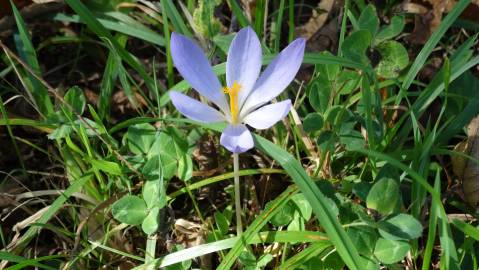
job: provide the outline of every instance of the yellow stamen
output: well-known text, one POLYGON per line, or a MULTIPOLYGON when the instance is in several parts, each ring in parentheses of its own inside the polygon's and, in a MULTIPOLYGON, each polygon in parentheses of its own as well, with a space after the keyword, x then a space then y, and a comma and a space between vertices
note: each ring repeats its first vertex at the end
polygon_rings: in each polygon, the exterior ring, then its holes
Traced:
POLYGON ((229 95, 230 106, 231 114, 231 119, 233 124, 236 124, 238 119, 238 93, 241 89, 241 85, 235 81, 234 82, 232 87, 223 87, 223 92, 229 95))

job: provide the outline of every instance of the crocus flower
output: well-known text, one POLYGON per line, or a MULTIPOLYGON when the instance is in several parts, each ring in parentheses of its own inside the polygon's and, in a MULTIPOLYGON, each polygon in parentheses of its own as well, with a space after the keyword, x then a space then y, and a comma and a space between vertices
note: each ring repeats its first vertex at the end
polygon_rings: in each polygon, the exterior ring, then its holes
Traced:
POLYGON ((260 75, 262 59, 262 53, 260 41, 255 33, 249 26, 239 31, 232 42, 227 56, 226 71, 226 86, 222 87, 209 62, 198 45, 183 35, 172 33, 171 40, 171 53, 174 65, 186 81, 200 94, 217 106, 217 109, 178 92, 170 91, 170 98, 176 108, 185 116, 195 121, 204 123, 229 122, 221 135, 220 144, 233 153, 242 153, 254 147, 253 138, 246 125, 259 129, 267 129, 286 116, 292 107, 291 99, 267 105, 272 99, 276 97, 291 83, 299 69, 303 58, 305 45, 305 39, 296 39, 278 55, 260 75))

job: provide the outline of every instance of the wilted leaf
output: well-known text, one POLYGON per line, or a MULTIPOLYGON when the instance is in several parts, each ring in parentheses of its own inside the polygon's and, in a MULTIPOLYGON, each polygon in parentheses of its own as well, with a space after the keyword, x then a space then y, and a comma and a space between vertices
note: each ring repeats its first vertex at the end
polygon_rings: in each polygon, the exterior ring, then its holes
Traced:
MULTIPOLYGON (((453 171, 462 181, 465 199, 472 206, 478 208, 479 206, 479 165, 473 161, 456 155, 452 157, 453 171)), ((467 128, 467 136, 468 134, 467 142, 462 142, 456 145, 455 150, 469 155, 475 159, 479 159, 479 117, 472 119, 467 128)))

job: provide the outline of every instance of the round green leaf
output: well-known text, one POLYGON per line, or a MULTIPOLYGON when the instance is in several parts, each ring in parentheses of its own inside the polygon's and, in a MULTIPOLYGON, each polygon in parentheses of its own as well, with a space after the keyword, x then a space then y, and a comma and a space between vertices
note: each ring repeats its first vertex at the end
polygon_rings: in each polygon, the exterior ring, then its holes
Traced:
POLYGON ((160 208, 158 207, 153 207, 149 212, 145 219, 143 220, 142 225, 142 229, 147 235, 151 235, 153 234, 158 230, 159 226, 159 216, 160 208))
POLYGON ((362 11, 358 20, 358 28, 362 30, 367 30, 374 36, 378 30, 379 26, 379 18, 378 18, 375 6, 371 5, 367 5, 362 11))
POLYGON ((307 200, 302 193, 298 193, 298 194, 293 195, 291 199, 296 205, 301 215, 301 217, 305 219, 305 220, 309 220, 311 217, 312 213, 312 209, 311 205, 307 200))
POLYGON ((399 214, 397 215, 382 221, 378 223, 378 227, 380 235, 385 238, 391 240, 405 240, 414 239, 420 237, 423 229, 421 223, 411 215, 403 214, 399 214))
POLYGON ((270 222, 275 226, 284 226, 288 224, 292 221, 295 210, 295 209, 294 205, 290 202, 283 207, 271 218, 270 222))
POLYGON ((405 24, 405 20, 403 16, 394 16, 391 20, 390 24, 381 28, 375 39, 376 42, 379 43, 384 40, 393 38, 401 33, 404 28, 405 24))
POLYGON ((381 60, 375 68, 378 75, 387 78, 394 78, 398 76, 401 71, 407 66, 409 62, 409 58, 408 53, 404 46, 396 41, 390 40, 379 44, 376 48, 379 52, 381 56, 381 60))
POLYGON ((367 226, 359 226, 357 227, 353 227, 349 228, 347 232, 352 241, 357 248, 360 253, 364 255, 369 256, 373 253, 375 243, 378 237, 376 230, 371 227, 367 226))
POLYGON ((403 259, 406 255, 410 248, 410 246, 407 242, 391 240, 380 238, 376 243, 374 254, 382 263, 388 264, 392 264, 397 262, 403 259))
POLYGON ((136 154, 146 154, 150 149, 152 145, 155 140, 156 128, 151 125, 146 123, 136 124, 129 127, 127 132, 126 137, 130 151, 136 154))
POLYGON ((137 225, 141 224, 147 215, 147 209, 146 204, 144 200, 136 196, 132 195, 127 195, 116 201, 112 206, 112 213, 115 219, 123 223, 131 225, 137 225))
POLYGON ((369 30, 359 30, 354 32, 343 41, 342 48, 343 56, 346 58, 362 64, 368 64, 369 62, 367 55, 366 57, 366 52, 367 48, 371 45, 372 35, 369 30))
POLYGON ((304 131, 308 132, 312 132, 319 131, 323 126, 323 118, 320 114, 316 113, 309 113, 305 118, 303 122, 303 125, 304 131))
POLYGON ((373 209, 377 211, 383 215, 387 215, 393 212, 398 201, 400 192, 397 182, 393 179, 389 178, 385 178, 380 180, 374 184, 369 192, 366 200, 366 204, 368 208, 373 209))

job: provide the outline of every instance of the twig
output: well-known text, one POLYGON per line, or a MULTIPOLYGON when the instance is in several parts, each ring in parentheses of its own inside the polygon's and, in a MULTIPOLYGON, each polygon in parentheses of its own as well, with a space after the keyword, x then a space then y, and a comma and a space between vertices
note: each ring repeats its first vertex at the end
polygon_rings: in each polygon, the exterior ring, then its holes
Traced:
POLYGON ((241 214, 241 209, 242 209, 241 205, 240 192, 239 171, 239 154, 237 153, 233 153, 234 173, 234 186, 235 208, 237 224, 236 225, 237 233, 237 237, 241 235, 243 231, 242 225, 241 214))

